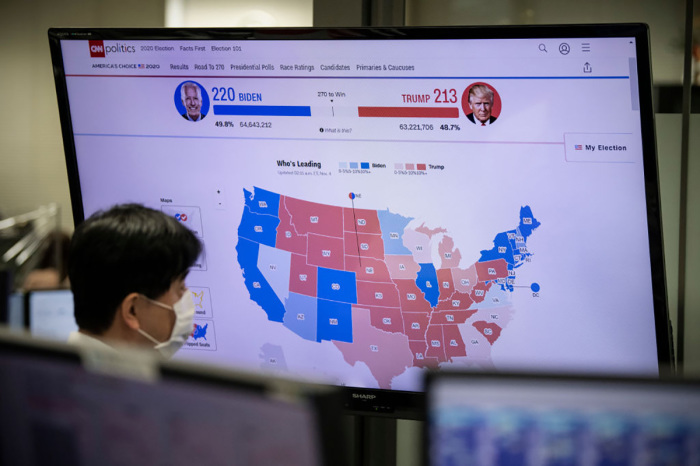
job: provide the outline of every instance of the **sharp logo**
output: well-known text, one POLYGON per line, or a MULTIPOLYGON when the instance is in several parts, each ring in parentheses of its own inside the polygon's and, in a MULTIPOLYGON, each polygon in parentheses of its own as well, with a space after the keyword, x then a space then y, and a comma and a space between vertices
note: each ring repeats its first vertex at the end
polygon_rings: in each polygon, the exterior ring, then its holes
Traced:
POLYGON ((115 45, 104 45, 104 40, 89 40, 89 48, 91 57, 100 57, 104 58, 107 54, 122 53, 136 53, 135 46, 116 43, 115 45))
POLYGON ((367 394, 363 394, 353 393, 352 396, 354 399, 373 400, 377 398, 377 396, 375 395, 367 394))

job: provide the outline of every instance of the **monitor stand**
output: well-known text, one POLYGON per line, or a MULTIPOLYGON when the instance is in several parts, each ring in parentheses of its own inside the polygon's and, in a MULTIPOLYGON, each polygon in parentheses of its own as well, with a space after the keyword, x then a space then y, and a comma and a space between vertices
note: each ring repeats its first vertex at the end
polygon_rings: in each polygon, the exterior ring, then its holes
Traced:
POLYGON ((397 462, 397 422, 395 418, 354 415, 345 415, 344 419, 349 437, 348 449, 350 456, 348 466, 395 466, 397 462))

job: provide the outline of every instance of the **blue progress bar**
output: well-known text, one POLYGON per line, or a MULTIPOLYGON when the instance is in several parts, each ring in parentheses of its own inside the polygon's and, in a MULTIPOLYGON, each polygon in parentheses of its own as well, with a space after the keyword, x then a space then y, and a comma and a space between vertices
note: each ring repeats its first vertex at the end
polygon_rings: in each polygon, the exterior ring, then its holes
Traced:
POLYGON ((310 106, 274 106, 252 105, 214 105, 213 110, 215 115, 250 116, 311 116, 310 106))

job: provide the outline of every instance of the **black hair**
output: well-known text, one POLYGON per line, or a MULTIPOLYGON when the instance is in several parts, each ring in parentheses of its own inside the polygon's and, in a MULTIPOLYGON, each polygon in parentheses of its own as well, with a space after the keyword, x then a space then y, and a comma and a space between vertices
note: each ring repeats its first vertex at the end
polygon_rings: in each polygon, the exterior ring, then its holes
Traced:
POLYGON ((72 238, 68 264, 68 272, 74 299, 75 319, 80 328, 99 335, 108 330, 114 320, 118 306, 129 293, 138 292, 154 300, 167 291, 174 280, 185 275, 200 254, 202 247, 200 242, 193 233, 176 219, 159 211, 136 204, 126 204, 96 213, 77 227, 72 238))

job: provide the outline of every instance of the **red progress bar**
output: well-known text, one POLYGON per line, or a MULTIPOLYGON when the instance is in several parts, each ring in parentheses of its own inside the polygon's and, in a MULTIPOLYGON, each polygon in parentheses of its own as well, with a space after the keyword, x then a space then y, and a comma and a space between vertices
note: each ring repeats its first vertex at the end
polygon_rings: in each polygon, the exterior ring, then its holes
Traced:
POLYGON ((400 117, 431 118, 459 118, 459 109, 455 107, 450 108, 442 107, 358 107, 359 117, 381 117, 396 118, 400 117))

